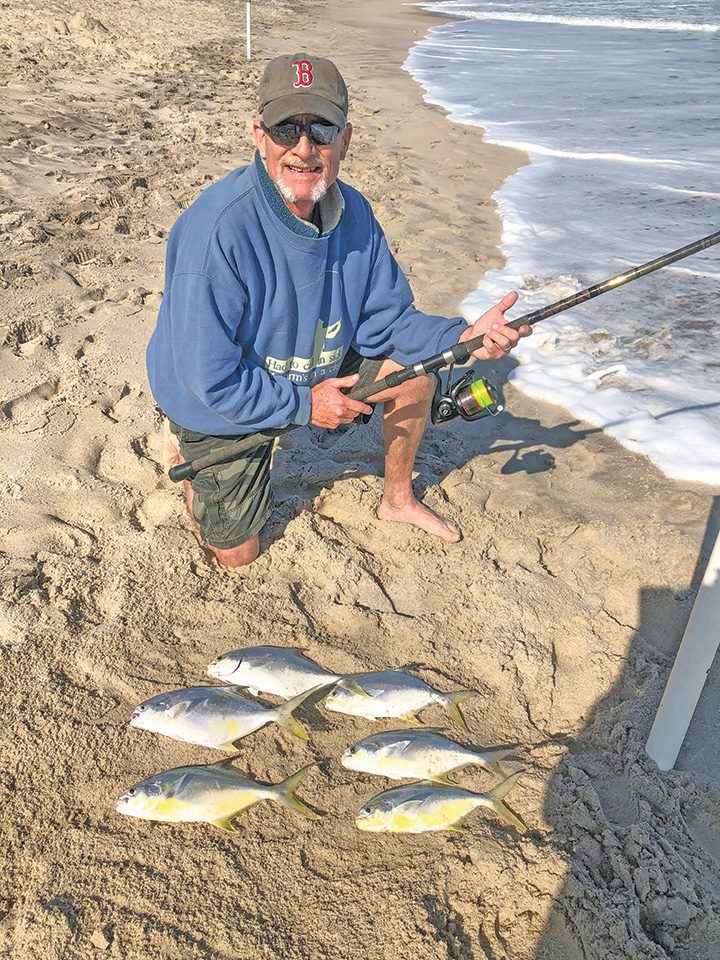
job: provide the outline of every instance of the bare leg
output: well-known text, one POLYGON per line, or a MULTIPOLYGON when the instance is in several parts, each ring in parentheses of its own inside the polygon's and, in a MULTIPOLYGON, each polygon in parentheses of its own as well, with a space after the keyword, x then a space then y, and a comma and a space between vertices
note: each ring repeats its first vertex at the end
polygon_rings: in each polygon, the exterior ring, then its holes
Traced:
MULTIPOLYGON (((456 524, 440 515, 416 499, 412 487, 412 473, 417 452, 424 430, 431 403, 434 385, 432 377, 424 376, 406 382, 371 399, 384 401, 382 426, 385 449, 385 477, 383 497, 377 512, 379 518, 386 521, 407 523, 415 526, 450 543, 460 541, 462 534, 456 524)), ((401 367, 394 361, 386 360, 378 375, 378 380, 401 367)))
MULTIPOLYGON (((221 549, 206 543, 206 548, 212 552, 220 565, 229 568, 234 568, 248 564, 255 560, 260 552, 260 544, 259 535, 255 536, 236 547, 228 549, 221 549)), ((180 451, 178 439, 170 430, 166 422, 164 441, 166 469, 185 462, 180 451)), ((184 480, 183 484, 184 492, 189 513, 194 522, 196 522, 192 511, 193 501, 193 490, 189 480, 184 480)))

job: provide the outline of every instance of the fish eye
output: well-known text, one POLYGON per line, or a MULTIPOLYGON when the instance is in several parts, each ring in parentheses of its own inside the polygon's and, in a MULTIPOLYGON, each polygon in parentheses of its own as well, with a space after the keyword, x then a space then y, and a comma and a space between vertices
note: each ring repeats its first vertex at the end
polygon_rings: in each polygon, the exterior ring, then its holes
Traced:
POLYGON ((146 704, 140 704, 136 709, 141 712, 142 712, 146 710, 146 704))
POLYGON ((135 792, 135 788, 130 788, 125 792, 130 796, 134 796, 136 791, 135 792))

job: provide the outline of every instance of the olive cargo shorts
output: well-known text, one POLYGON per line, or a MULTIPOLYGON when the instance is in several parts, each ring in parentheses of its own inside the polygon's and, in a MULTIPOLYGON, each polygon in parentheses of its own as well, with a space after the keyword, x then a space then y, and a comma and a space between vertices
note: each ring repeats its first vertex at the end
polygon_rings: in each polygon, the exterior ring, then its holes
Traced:
MULTIPOLYGON (((267 520, 272 508, 270 473, 273 441, 267 441, 247 450, 235 460, 203 469, 190 481, 193 491, 193 515, 200 527, 204 541, 211 546, 221 549, 231 549, 241 545, 259 533, 267 520)), ((241 438, 241 435, 210 436, 192 431, 169 420, 171 431, 178 437, 180 452, 186 462, 211 454, 215 450, 241 438)), ((364 358, 351 349, 343 360, 338 377, 360 373, 359 385, 364 386, 374 382, 385 358, 364 358)))

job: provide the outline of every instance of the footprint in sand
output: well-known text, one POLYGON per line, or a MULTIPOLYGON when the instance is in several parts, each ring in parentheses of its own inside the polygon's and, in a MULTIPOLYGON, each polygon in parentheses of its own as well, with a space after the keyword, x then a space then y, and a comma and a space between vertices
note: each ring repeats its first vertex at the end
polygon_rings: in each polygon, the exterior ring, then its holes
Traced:
POLYGON ((18 433, 29 433, 44 429, 49 424, 49 403, 58 392, 59 388, 59 381, 49 380, 37 386, 27 393, 6 403, 2 408, 2 413, 18 433))
POLYGON ((167 489, 159 489, 152 492, 134 511, 134 519, 143 531, 150 531, 171 521, 176 526, 177 508, 176 498, 169 495, 167 489))
POLYGON ((145 495, 154 490, 158 481, 158 468, 155 461, 146 457, 141 445, 135 440, 129 440, 122 432, 112 435, 101 451, 97 465, 97 474, 107 480, 135 488, 145 495))
POLYGON ((52 328, 49 318, 32 316, 8 324, 2 345, 7 345, 18 355, 22 346, 49 332, 52 328))
POLYGON ((13 557, 35 558, 38 553, 47 553, 78 557, 87 557, 92 554, 97 540, 94 532, 73 522, 56 515, 47 514, 35 522, 30 529, 19 527, 6 531, 3 536, 4 549, 13 557))

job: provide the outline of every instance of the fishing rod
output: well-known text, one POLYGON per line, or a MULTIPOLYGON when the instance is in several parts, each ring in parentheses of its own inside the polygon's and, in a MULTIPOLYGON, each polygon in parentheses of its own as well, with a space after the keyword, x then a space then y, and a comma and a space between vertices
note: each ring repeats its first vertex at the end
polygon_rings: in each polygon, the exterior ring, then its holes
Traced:
MULTIPOLYGON (((523 326, 530 326, 699 252, 720 242, 720 230, 712 234, 631 269, 508 322, 507 327, 516 330, 523 326)), ((498 393, 493 384, 469 370, 457 383, 443 391, 437 388, 433 401, 431 415, 434 423, 443 423, 458 417, 471 421, 499 414, 503 408, 498 402, 498 393)), ((468 361, 474 351, 482 347, 485 334, 452 346, 441 353, 402 368, 367 386, 353 388, 348 395, 354 399, 364 401, 381 392, 423 375, 434 374, 439 382, 438 370, 468 361)), ((174 482, 194 478, 200 470, 235 459, 251 447, 274 439, 299 425, 292 425, 288 427, 251 434, 230 443, 203 457, 170 468, 169 477, 174 482)))

